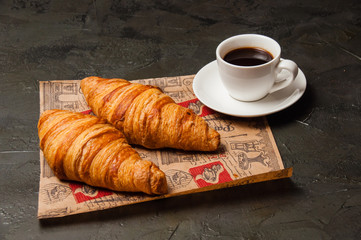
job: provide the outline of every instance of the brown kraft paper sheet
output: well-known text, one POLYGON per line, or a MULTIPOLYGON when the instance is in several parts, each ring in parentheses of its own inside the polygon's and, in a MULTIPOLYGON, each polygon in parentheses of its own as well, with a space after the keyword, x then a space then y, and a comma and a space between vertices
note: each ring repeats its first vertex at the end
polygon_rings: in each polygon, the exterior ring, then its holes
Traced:
MULTIPOLYGON (((169 190, 168 194, 160 196, 152 196, 142 193, 130 193, 116 192, 89 186, 83 183, 57 180, 40 150, 40 163, 41 169, 40 178, 38 212, 38 218, 52 218, 87 212, 100 210, 152 200, 205 191, 270 180, 290 177, 292 173, 292 168, 285 169, 271 131, 265 118, 252 118, 246 119, 227 116, 216 112, 203 105, 195 96, 192 89, 194 75, 158 78, 131 81, 157 86, 174 99, 178 104, 191 109, 206 120, 209 125, 221 134, 221 145, 218 151, 209 153, 197 152, 187 152, 179 150, 166 149, 158 150, 150 150, 140 147, 134 146, 142 158, 153 162, 159 166, 166 174, 169 190)), ((58 80, 56 81, 40 81, 40 113, 49 109, 61 109, 89 113, 90 110, 80 89, 80 80, 58 80)))

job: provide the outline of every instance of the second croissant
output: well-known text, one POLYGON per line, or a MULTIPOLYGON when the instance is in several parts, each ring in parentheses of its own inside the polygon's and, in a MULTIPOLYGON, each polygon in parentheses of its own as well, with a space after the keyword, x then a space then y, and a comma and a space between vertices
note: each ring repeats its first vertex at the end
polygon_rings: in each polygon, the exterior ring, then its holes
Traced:
POLYGON ((158 87, 129 82, 123 79, 106 79, 98 77, 89 77, 81 80, 81 88, 88 104, 96 115, 106 120, 124 133, 129 143, 136 144, 152 149, 163 148, 167 147, 186 150, 213 151, 217 149, 220 143, 220 136, 217 131, 209 127, 205 120, 194 113, 191 109, 185 108, 175 103, 173 99, 161 91, 158 87))

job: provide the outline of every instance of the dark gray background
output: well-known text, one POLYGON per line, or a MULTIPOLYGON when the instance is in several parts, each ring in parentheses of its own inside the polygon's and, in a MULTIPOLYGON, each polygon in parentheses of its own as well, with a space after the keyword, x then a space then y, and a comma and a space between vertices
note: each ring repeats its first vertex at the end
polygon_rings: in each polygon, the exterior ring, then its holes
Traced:
POLYGON ((361 239, 361 161, 360 157, 361 99, 361 5, 359 0, 314 0, 292 1, 277 0, 219 1, 165 1, 27 0, 0 0, 0 239, 291 239, 361 239), (39 166, 38 140, 36 126, 39 113, 38 94, 38 80, 80 79, 86 76, 121 77, 129 80, 145 78, 194 74, 203 66, 214 59, 216 45, 226 37, 244 33, 265 34, 279 41, 283 49, 283 57, 295 60, 306 75, 308 83, 306 94, 290 108, 267 117, 286 167, 294 167, 293 178, 179 197, 57 219, 39 221, 36 217, 38 196, 39 166))

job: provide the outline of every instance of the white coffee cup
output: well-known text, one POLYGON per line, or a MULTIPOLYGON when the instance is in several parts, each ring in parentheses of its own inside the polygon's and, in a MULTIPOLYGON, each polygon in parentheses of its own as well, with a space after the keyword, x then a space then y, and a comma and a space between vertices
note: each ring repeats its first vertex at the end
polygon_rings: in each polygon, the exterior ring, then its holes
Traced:
POLYGON ((269 94, 287 87, 294 81, 298 73, 298 68, 297 64, 290 60, 281 59, 281 47, 276 41, 266 36, 255 34, 243 34, 241 35, 233 36, 221 42, 216 49, 216 56, 219 74, 223 84, 227 90, 230 96, 237 100, 244 101, 256 101, 261 99, 269 94), (225 55, 231 51, 240 48, 255 48, 264 50, 272 55, 272 60, 261 65, 247 66, 240 66, 229 63, 224 60, 225 55), (282 70, 287 70, 289 74, 288 78, 280 78, 279 74, 282 70))

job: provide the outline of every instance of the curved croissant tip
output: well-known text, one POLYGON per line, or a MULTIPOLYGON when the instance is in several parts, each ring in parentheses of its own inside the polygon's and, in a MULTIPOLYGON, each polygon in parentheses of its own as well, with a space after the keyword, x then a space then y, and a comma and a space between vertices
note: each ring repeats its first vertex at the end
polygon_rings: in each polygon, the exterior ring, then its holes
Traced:
POLYGON ((209 139, 210 139, 208 143, 209 143, 209 149, 210 151, 214 151, 218 149, 220 145, 220 135, 216 130, 212 129, 214 131, 210 131, 209 135, 209 139))
POLYGON ((150 168, 151 174, 150 178, 151 188, 151 194, 158 194, 156 195, 164 194, 168 193, 168 187, 166 177, 164 173, 155 165, 152 165, 151 170, 150 168))

